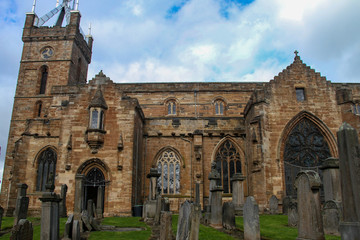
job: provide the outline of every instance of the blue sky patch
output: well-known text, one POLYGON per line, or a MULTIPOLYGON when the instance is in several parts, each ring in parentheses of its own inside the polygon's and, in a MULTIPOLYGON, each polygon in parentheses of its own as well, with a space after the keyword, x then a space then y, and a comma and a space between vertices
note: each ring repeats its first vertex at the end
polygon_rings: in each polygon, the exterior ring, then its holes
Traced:
POLYGON ((166 18, 171 18, 179 12, 187 2, 191 1, 189 0, 183 0, 178 4, 176 4, 169 8, 166 15, 166 18))
POLYGON ((220 11, 219 12, 221 16, 227 19, 229 19, 230 15, 229 14, 229 9, 235 7, 241 9, 248 5, 249 5, 255 1, 256 0, 219 0, 220 7, 220 11))

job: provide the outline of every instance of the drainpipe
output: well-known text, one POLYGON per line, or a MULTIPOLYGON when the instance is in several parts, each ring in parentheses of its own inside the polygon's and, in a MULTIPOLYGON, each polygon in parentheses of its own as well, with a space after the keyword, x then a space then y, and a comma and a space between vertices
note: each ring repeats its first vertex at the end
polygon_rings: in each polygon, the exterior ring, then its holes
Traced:
POLYGON ((190 143, 190 172, 191 170, 190 175, 190 200, 192 200, 192 192, 193 186, 192 182, 193 180, 192 165, 192 141, 186 139, 182 137, 181 136, 181 140, 185 141, 190 143))

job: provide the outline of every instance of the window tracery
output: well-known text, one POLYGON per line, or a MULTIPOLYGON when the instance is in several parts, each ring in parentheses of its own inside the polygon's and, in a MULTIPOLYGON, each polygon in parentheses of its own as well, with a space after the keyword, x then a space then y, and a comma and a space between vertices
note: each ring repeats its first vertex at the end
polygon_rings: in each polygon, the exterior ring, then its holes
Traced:
POLYGON ((214 104, 215 110, 215 114, 218 115, 224 115, 224 111, 225 105, 223 101, 221 100, 216 100, 214 104))
POLYGON ((158 172, 162 174, 161 175, 158 179, 157 184, 158 193, 159 192, 163 194, 176 194, 180 193, 180 159, 178 155, 173 151, 169 149, 163 152, 159 157, 157 164, 158 172))
POLYGON ((177 109, 176 102, 173 100, 171 100, 167 102, 167 111, 168 115, 176 115, 177 110, 176 107, 177 109))
POLYGON ((48 148, 41 152, 38 158, 37 180, 36 190, 39 191, 44 191, 46 190, 45 185, 46 185, 48 181, 54 182, 55 178, 56 164, 57 158, 57 154, 52 148, 48 148), (52 177, 52 179, 48 178, 52 177))

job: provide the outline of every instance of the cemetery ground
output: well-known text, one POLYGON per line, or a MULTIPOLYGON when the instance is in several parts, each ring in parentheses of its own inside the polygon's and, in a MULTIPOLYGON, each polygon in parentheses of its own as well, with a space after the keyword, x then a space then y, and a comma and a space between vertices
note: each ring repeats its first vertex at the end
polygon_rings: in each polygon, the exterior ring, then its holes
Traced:
MULTIPOLYGON (((118 239, 133 239, 146 240, 150 238, 151 234, 151 227, 142 222, 139 217, 108 217, 110 218, 103 218, 102 225, 109 225, 124 228, 140 228, 144 230, 140 231, 130 231, 126 232, 112 231, 106 231, 90 232, 88 240, 99 240, 103 239, 107 240, 118 239)), ((287 240, 296 239, 298 232, 297 227, 287 227, 287 215, 260 215, 260 230, 262 239, 269 240, 287 240)), ((220 240, 243 239, 238 237, 234 237, 226 233, 201 224, 199 231, 199 239, 214 240, 220 240)), ((10 239, 10 231, 12 227, 14 219, 13 217, 4 217, 3 219, 1 233, 0 240, 10 239)), ((34 231, 33 239, 36 240, 40 239, 40 218, 32 218, 30 217, 27 219, 33 223, 34 231)), ((173 215, 172 220, 172 228, 174 235, 176 235, 178 215, 173 215)), ((236 226, 238 230, 243 231, 243 221, 242 217, 236 217, 236 226)), ((63 236, 65 224, 67 218, 60 218, 60 236, 63 236)), ((337 236, 326 235, 326 240, 340 240, 341 238, 337 236)))

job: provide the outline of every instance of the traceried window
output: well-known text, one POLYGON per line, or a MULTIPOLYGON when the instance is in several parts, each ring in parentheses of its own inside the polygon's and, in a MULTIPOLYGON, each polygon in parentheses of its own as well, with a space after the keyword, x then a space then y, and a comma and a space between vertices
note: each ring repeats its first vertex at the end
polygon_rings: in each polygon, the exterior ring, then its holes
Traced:
POLYGON ((170 150, 165 150, 160 156, 157 162, 157 164, 158 172, 162 174, 161 175, 158 179, 157 186, 157 190, 162 194, 179 194, 180 192, 180 159, 179 157, 174 151, 170 150))
POLYGON ((90 111, 90 128, 93 129, 103 129, 104 111, 101 109, 95 108, 91 108, 90 111))
POLYGON ((217 171, 220 173, 221 177, 221 183, 224 190, 224 193, 228 193, 232 192, 231 179, 235 173, 241 173, 241 163, 240 154, 237 149, 234 145, 230 140, 226 140, 220 147, 217 152, 215 157, 216 167, 217 171))
POLYGON ((94 167, 86 174, 85 183, 84 185, 87 186, 95 187, 100 186, 105 186, 105 178, 103 172, 98 168, 96 167, 94 167))
POLYGON ((42 66, 41 71, 41 78, 40 87, 39 94, 45 94, 46 87, 48 75, 48 68, 46 66, 42 66))
POLYGON ((224 115, 224 106, 225 106, 224 102, 220 100, 216 100, 214 104, 215 110, 215 114, 218 115, 224 115))
POLYGON ((167 111, 168 115, 176 115, 176 109, 177 111, 176 106, 176 102, 173 100, 169 101, 167 103, 167 111))
POLYGON ((329 147, 324 137, 320 131, 313 122, 305 118, 304 118, 294 127, 286 139, 284 153, 285 175, 286 192, 287 196, 296 196, 296 192, 293 187, 295 180, 296 176, 300 170, 313 170, 319 172, 321 177, 321 172, 318 167, 321 165, 322 161, 331 156, 330 152, 329 147))
POLYGON ((305 89, 303 88, 296 88, 295 91, 296 91, 296 95, 297 101, 301 102, 304 101, 305 101, 305 89))
POLYGON ((48 148, 41 152, 38 158, 37 182, 36 189, 38 191, 45 191, 45 185, 49 182, 55 183, 54 182, 55 178, 55 174, 57 157, 57 153, 51 148, 48 148))

